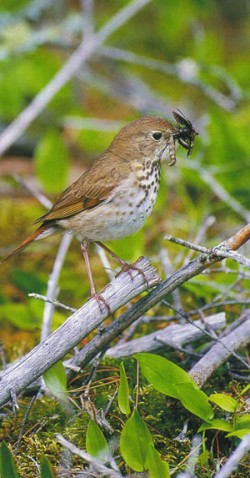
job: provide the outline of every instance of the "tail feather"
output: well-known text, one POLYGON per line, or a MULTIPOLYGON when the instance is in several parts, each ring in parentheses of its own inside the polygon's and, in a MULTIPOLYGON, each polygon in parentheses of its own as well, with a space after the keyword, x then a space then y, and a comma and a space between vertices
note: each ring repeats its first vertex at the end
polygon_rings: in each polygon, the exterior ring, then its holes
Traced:
POLYGON ((16 248, 0 261, 2 263, 6 261, 11 257, 17 254, 24 249, 35 240, 40 238, 39 237, 39 236, 44 237, 45 233, 47 232, 46 236, 47 235, 50 235, 49 228, 43 225, 37 229, 33 234, 28 237, 16 248))

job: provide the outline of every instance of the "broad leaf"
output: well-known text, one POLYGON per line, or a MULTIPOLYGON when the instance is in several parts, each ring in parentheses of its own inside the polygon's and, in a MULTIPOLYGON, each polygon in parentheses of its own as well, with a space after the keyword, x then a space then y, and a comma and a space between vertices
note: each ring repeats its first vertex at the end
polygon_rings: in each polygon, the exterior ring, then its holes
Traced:
POLYGON ((67 381, 65 369, 61 361, 58 361, 49 369, 43 374, 43 378, 45 383, 49 390, 67 410, 68 412, 72 412, 72 405, 68 397, 67 392, 67 381))
POLYGON ((239 429, 248 428, 250 432, 250 414, 245 414, 241 416, 237 416, 235 419, 235 429, 239 429))
POLYGON ((175 384, 177 390, 179 394, 179 398, 183 406, 192 413, 206 421, 213 419, 213 411, 208 401, 207 395, 203 392, 195 387, 194 387, 193 383, 186 383, 182 384, 175 384))
POLYGON ((4 440, 1 445, 0 456, 1 454, 0 467, 0 474, 1 478, 17 478, 20 476, 17 472, 16 466, 11 452, 8 447, 4 440))
POLYGON ((43 478, 55 478, 56 476, 54 473, 53 468, 48 458, 44 456, 43 456, 41 461, 40 470, 40 477, 43 478))
POLYGON ((176 365, 170 361, 164 358, 154 354, 140 353, 136 355, 137 360, 138 360, 143 373, 149 382, 159 391, 174 398, 179 398, 179 393, 175 386, 175 383, 187 383, 192 382, 191 378, 186 372, 176 365))
POLYGON ((208 398, 205 393, 199 390, 197 385, 187 373, 179 367, 168 360, 155 354, 142 353, 135 356, 139 361, 142 371, 148 380, 156 389, 165 394, 178 399, 182 402, 183 406, 196 415, 207 421, 213 418, 213 412, 212 408, 208 402, 208 398))
POLYGON ((240 394, 240 396, 244 395, 247 391, 248 393, 248 391, 250 388, 250 384, 249 384, 247 385, 243 388, 243 389, 240 394))
POLYGON ((148 462, 149 478, 170 478, 169 467, 167 463, 162 460, 160 455, 159 453, 152 444, 149 445, 148 458, 148 462))
POLYGON ((250 429, 248 428, 246 429, 242 429, 236 430, 227 434, 226 437, 229 438, 227 437, 232 437, 234 436, 240 439, 241 439, 246 435, 250 434, 250 429))
POLYGON ((110 457, 110 453, 108 445, 105 437, 102 431, 94 420, 90 420, 87 430, 86 439, 86 448, 88 453, 97 458, 105 463, 105 462, 109 461, 110 457))
POLYGON ((222 409, 229 412, 234 412, 237 406, 237 401, 233 398, 227 395, 221 393, 218 393, 210 395, 209 400, 210 402, 214 403, 220 407, 222 409))
POLYGON ((129 394, 129 387, 125 371, 123 362, 121 362, 120 367, 120 381, 118 391, 118 404, 121 411, 123 413, 127 415, 130 413, 129 394))
POLYGON ((131 417, 126 422, 122 431, 120 441, 120 447, 121 453, 124 459, 129 466, 134 470, 140 472, 144 470, 148 469, 148 461, 149 445, 154 446, 152 438, 150 433, 146 425, 136 410, 134 410, 131 417))
POLYGON ((198 431, 203 431, 209 429, 213 429, 230 432, 234 429, 233 428, 232 424, 223 419, 214 419, 207 423, 202 424, 198 431))

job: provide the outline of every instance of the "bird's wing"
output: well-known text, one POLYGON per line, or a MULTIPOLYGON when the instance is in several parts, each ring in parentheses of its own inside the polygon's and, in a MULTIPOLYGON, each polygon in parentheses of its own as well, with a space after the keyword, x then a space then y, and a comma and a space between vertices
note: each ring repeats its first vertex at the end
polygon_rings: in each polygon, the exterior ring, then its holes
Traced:
POLYGON ((126 172, 124 170, 122 176, 117 165, 108 164, 102 161, 97 161, 92 168, 84 173, 60 195, 58 199, 51 209, 44 215, 36 220, 35 223, 50 221, 55 221, 59 219, 63 219, 96 207, 109 199, 110 195, 126 172))

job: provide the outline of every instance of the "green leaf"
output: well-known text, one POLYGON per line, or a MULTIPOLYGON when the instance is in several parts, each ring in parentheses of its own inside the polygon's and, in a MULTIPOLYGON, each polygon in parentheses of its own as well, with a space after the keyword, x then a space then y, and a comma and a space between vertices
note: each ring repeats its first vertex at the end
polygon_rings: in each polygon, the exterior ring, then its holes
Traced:
POLYGON ((145 423, 140 416, 136 410, 134 410, 131 417, 126 422, 122 431, 120 441, 120 450, 123 457, 127 464, 134 470, 139 472, 148 469, 148 458, 149 446, 152 445, 153 447, 153 441, 150 433, 145 423))
POLYGON ((231 412, 233 413, 237 407, 237 401, 233 398, 227 395, 220 393, 216 393, 211 395, 210 394, 209 401, 217 405, 222 409, 226 411, 231 412))
POLYGON ((184 382, 188 383, 192 381, 191 377, 183 370, 175 364, 164 358, 154 354, 142 353, 136 355, 136 359, 138 360, 143 373, 149 382, 159 391, 174 398, 179 398, 179 394, 174 384, 184 382))
POLYGON ((176 388, 179 393, 179 398, 183 406, 192 413, 206 421, 213 419, 213 411, 208 401, 208 397, 205 393, 198 389, 191 383, 185 383, 183 384, 175 384, 176 388))
POLYGON ((121 411, 123 413, 127 415, 130 413, 129 394, 129 387, 125 371, 123 362, 121 362, 120 367, 120 381, 118 391, 118 404, 121 411))
MULTIPOLYGON (((0 321, 6 319, 17 327, 24 330, 33 330, 41 327, 41 317, 36 316, 33 312, 32 308, 28 302, 28 305, 20 303, 7 303, 0 305, 0 321)), ((42 306, 41 309, 42 312, 42 306)))
POLYGON ((63 393, 66 391, 67 383, 66 374, 65 369, 61 361, 59 361, 56 363, 45 372, 43 376, 46 385, 49 389, 53 395, 57 396, 57 394, 63 393))
POLYGON ((229 438, 227 437, 232 437, 234 436, 240 439, 244 437, 244 436, 249 434, 250 433, 250 429, 248 428, 246 429, 242 429, 236 430, 227 434, 226 437, 229 438))
POLYGON ((241 416, 237 416, 235 419, 235 426, 234 424, 235 429, 243 429, 248 428, 250 432, 250 414, 245 414, 241 416))
POLYGON ((203 431, 209 429, 213 429, 230 432, 231 430, 232 432, 233 428, 232 424, 225 420, 221 419, 214 419, 207 423, 202 424, 198 431, 203 431))
POLYGON ((0 464, 1 462, 0 474, 1 478, 17 478, 20 476, 17 472, 16 466, 11 452, 8 447, 5 441, 3 441, 1 445, 1 448, 0 453, 1 457, 0 464))
POLYGON ((67 381, 65 369, 61 361, 58 361, 43 374, 43 378, 48 389, 67 410, 68 412, 72 412, 72 405, 68 397, 67 392, 67 381))
POLYGON ((203 466, 209 462, 209 458, 211 457, 211 452, 209 452, 206 448, 205 450, 201 452, 198 458, 198 462, 199 462, 201 466, 203 466))
POLYGON ((148 456, 148 460, 149 478, 170 478, 169 467, 167 463, 162 460, 160 455, 159 453, 151 443, 149 446, 148 456))
POLYGON ((90 420, 87 430, 86 437, 86 448, 88 453, 102 461, 105 462, 109 461, 110 457, 110 453, 108 445, 105 437, 102 431, 94 420, 90 420))
POLYGON ((247 384, 245 388, 244 386, 244 389, 241 391, 240 396, 244 395, 250 388, 250 384, 248 384, 248 386, 247 384))
POLYGON ((164 358, 154 354, 141 353, 136 355, 136 357, 139 361, 143 373, 147 379, 156 389, 165 394, 178 399, 182 402, 183 406, 196 415, 207 421, 213 418, 213 414, 212 408, 208 402, 208 398, 205 393, 199 390, 196 383, 193 380, 186 372, 176 365, 164 358))
POLYGON ((44 456, 43 456, 41 461, 40 470, 40 477, 43 478, 55 478, 55 475, 53 471, 53 468, 48 458, 44 456))
POLYGON ((22 270, 18 269, 13 269, 11 272, 11 281, 22 291, 26 294, 30 293, 31 292, 41 293, 45 292, 46 288, 46 282, 41 280, 38 276, 36 271, 33 272, 35 273, 26 272, 22 270))
POLYGON ((43 138, 38 145, 35 154, 35 165, 38 178, 47 192, 54 193, 58 193, 65 187, 68 175, 69 165, 69 160, 68 153, 63 141, 62 135, 55 130, 50 130, 43 138))

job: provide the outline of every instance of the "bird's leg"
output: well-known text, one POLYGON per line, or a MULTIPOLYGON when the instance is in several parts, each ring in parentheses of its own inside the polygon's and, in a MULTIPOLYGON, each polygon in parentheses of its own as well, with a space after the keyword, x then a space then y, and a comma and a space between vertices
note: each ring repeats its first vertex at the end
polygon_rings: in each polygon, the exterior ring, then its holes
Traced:
POLYGON ((99 306, 100 310, 102 310, 101 305, 101 303, 105 303, 104 304, 108 310, 109 314, 111 314, 112 316, 111 310, 109 305, 101 295, 96 292, 95 286, 92 273, 91 268, 88 251, 88 245, 87 241, 83 241, 81 244, 81 249, 85 262, 88 276, 89 280, 90 286, 91 297, 96 299, 97 302, 99 306))
POLYGON ((122 272, 128 272, 131 278, 131 280, 133 280, 132 273, 131 275, 131 270, 135 270, 140 273, 143 277, 146 283, 148 284, 148 282, 145 274, 144 271, 132 264, 129 264, 122 259, 104 244, 103 243, 99 241, 95 241, 97 245, 98 245, 102 248, 109 254, 114 258, 112 259, 116 260, 122 268, 122 272))

